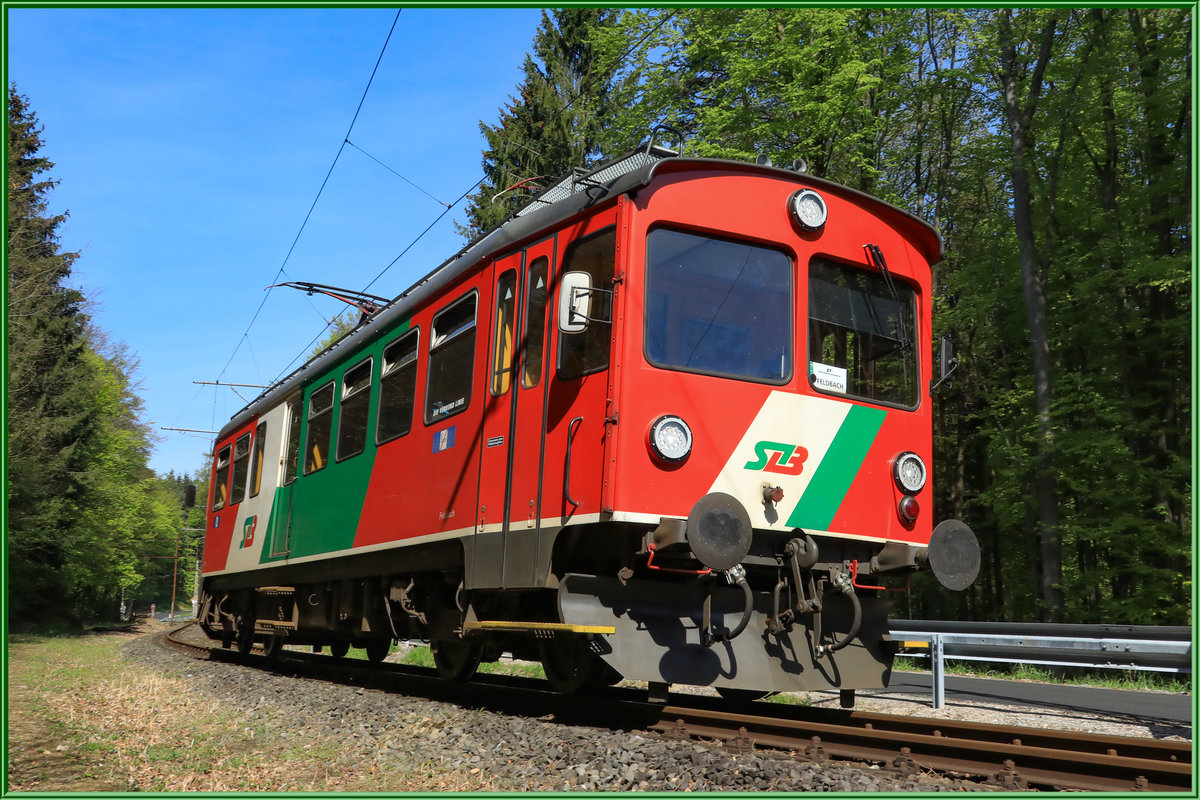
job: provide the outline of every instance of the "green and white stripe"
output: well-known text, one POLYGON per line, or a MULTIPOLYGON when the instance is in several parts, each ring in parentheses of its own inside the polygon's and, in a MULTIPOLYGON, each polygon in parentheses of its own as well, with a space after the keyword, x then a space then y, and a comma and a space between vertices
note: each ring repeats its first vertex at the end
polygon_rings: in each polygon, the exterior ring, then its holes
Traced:
POLYGON ((797 528, 813 531, 828 531, 887 415, 885 410, 829 399, 773 391, 745 433, 709 490, 724 492, 738 498, 749 512, 754 527, 785 530, 797 528), (790 475, 747 468, 762 460, 755 448, 761 442, 785 443, 806 448, 808 455, 800 475, 790 475), (764 505, 762 497, 763 483, 781 487, 785 498, 777 509, 764 505))

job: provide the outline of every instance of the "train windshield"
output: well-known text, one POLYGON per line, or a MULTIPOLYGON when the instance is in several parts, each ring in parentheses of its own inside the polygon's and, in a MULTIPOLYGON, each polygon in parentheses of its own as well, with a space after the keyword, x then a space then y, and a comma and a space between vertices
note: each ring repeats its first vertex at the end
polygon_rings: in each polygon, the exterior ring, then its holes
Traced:
POLYGON ((787 254, 766 247, 666 229, 652 230, 647 242, 647 283, 645 311, 645 353, 651 364, 666 368, 782 384, 791 379, 793 359, 793 262, 787 254))
POLYGON ((882 274, 814 257, 809 267, 809 381, 817 391, 914 409, 918 401, 918 373, 915 322, 915 292, 901 281, 888 282, 882 274))

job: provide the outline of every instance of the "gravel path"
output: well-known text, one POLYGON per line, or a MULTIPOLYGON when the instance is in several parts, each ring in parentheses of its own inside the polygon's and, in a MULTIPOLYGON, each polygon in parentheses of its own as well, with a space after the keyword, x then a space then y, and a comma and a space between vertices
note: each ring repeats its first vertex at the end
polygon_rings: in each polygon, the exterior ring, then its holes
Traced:
POLYGON ((575 727, 538 719, 511 717, 382 692, 270 674, 227 663, 199 661, 159 646, 151 635, 132 640, 125 648, 126 657, 135 663, 185 677, 194 692, 227 710, 238 709, 245 720, 269 719, 282 747, 301 742, 336 742, 329 768, 364 773, 383 771, 427 776, 424 789, 472 791, 665 790, 859 791, 870 792, 979 790, 983 786, 929 775, 900 776, 883 770, 835 762, 815 766, 762 751, 735 755, 719 745, 673 741, 652 736, 575 727))

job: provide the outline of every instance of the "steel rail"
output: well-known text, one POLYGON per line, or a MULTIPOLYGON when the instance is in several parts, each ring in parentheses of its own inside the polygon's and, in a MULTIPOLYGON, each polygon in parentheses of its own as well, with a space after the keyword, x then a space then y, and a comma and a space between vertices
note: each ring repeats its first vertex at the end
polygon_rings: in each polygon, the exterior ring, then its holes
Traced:
POLYGON ((651 727, 669 736, 717 739, 732 742, 735 747, 758 746, 789 750, 801 755, 868 760, 905 773, 925 769, 986 778, 990 782, 1017 789, 1035 785, 1066 789, 1105 791, 1186 791, 1192 789, 1191 742, 1144 739, 888 715, 847 712, 787 718, 688 706, 663 707, 663 720, 651 727))
POLYGON ((432 670, 386 663, 341 660, 326 655, 291 651, 276 659, 263 656, 260 648, 249 658, 231 650, 188 643, 179 638, 191 623, 168 633, 167 641, 194 657, 218 658, 251 666, 392 691, 414 691, 434 699, 540 717, 548 712, 563 721, 627 728, 631 724, 669 737, 712 740, 738 751, 759 748, 781 750, 812 761, 835 759, 873 763, 901 773, 930 771, 982 779, 1005 788, 1022 789, 1035 786, 1094 791, 1189 791, 1192 787, 1192 747, 1189 741, 1159 740, 975 723, 963 721, 757 703, 729 710, 726 702, 715 698, 672 694, 670 705, 647 704, 637 690, 607 690, 592 696, 566 698, 547 691, 544 680, 482 674, 467 684, 440 680, 432 670))

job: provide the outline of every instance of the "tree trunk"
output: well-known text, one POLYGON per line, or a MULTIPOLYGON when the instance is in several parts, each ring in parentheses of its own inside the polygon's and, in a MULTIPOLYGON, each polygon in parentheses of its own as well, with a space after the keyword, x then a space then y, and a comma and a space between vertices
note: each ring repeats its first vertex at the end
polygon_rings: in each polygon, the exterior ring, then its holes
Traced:
POLYGON ((1006 9, 999 12, 999 24, 1002 87, 1011 143, 1014 227, 1017 239, 1023 291, 1033 359, 1037 429, 1037 457, 1034 489, 1038 515, 1041 568, 1040 573, 1041 619, 1047 622, 1061 621, 1064 599, 1062 589, 1062 549, 1058 523, 1057 482, 1054 460, 1054 438, 1052 420, 1053 390, 1045 291, 1037 259, 1032 214, 1032 199, 1028 167, 1032 122, 1055 33, 1056 15, 1050 14, 1043 29, 1041 44, 1023 107, 1018 85, 1018 56, 1012 33, 1012 12, 1006 9))

